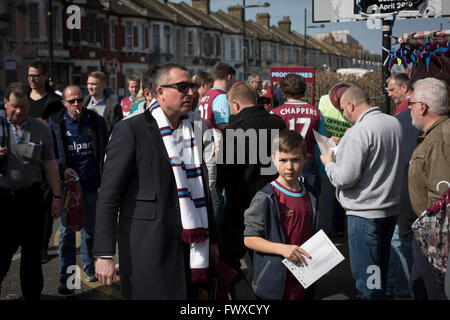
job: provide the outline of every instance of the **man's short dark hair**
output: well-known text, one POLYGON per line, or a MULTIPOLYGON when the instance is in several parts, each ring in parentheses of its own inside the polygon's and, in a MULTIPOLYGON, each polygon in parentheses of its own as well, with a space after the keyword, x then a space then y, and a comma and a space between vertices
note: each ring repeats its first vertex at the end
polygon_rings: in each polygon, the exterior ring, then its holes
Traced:
POLYGON ((236 73, 235 69, 230 65, 228 63, 222 62, 217 62, 213 69, 211 73, 213 80, 222 80, 226 79, 228 75, 235 75, 236 73))
POLYGON ((138 75, 134 74, 130 76, 127 80, 127 84, 129 84, 130 81, 135 81, 139 83, 140 83, 140 77, 138 75))
POLYGON ((101 81, 101 82, 106 84, 106 74, 101 71, 93 71, 88 75, 88 79, 90 77, 92 77, 101 81))
POLYGON ((156 96, 155 76, 156 72, 160 67, 159 66, 155 66, 155 67, 149 69, 144 73, 142 81, 142 90, 147 89, 150 91, 153 97, 156 96))
POLYGON ((25 85, 24 83, 18 82, 14 82, 9 84, 5 92, 5 97, 8 102, 12 93, 16 98, 21 99, 25 97, 29 99, 30 91, 30 90, 29 86, 25 85))
POLYGON ((280 89, 285 97, 287 98, 288 97, 296 99, 300 99, 304 97, 305 92, 306 88, 306 83, 305 79, 301 76, 296 74, 288 74, 287 76, 283 78, 280 82, 280 89))
POLYGON ((395 84, 399 86, 406 85, 407 89, 412 91, 413 89, 413 87, 411 81, 409 77, 406 73, 394 73, 387 79, 386 84, 391 80, 395 81, 395 84))
POLYGON ((41 60, 35 60, 29 64, 28 68, 33 68, 39 70, 39 74, 44 74, 48 73, 48 67, 47 63, 41 60))
POLYGON ((170 63, 172 64, 166 64, 159 67, 155 70, 154 77, 154 91, 153 89, 152 94, 155 98, 157 95, 156 89, 162 84, 168 81, 169 74, 172 69, 177 68, 175 69, 180 69, 188 72, 188 71, 185 67, 178 64, 174 64, 170 63))
POLYGON ((255 105, 257 102, 257 96, 256 92, 253 87, 251 87, 248 83, 241 81, 234 83, 230 89, 227 94, 228 99, 234 99, 244 104, 255 105))
POLYGON ((210 73, 204 71, 200 71, 199 73, 193 76, 192 81, 198 85, 199 88, 202 84, 202 83, 211 84, 214 82, 210 73))

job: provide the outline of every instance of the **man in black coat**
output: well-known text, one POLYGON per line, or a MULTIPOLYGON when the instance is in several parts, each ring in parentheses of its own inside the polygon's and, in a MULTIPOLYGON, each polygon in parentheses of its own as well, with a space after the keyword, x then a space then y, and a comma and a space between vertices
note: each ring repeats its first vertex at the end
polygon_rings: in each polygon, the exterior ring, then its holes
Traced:
MULTIPOLYGON (((190 110, 193 100, 194 87, 189 73, 184 67, 176 65, 166 65, 159 68, 155 75, 156 101, 143 113, 117 123, 113 131, 107 148, 103 174, 97 202, 97 211, 94 247, 94 253, 98 258, 96 266, 96 276, 102 284, 110 285, 114 278, 115 269, 113 258, 118 237, 121 290, 122 297, 133 299, 180 299, 193 298, 190 294, 189 275, 193 273, 190 264, 190 247, 194 244, 186 242, 183 236, 185 230, 181 215, 183 209, 179 183, 175 178, 174 164, 169 157, 169 151, 166 145, 167 132, 171 135, 178 127, 185 126, 185 116, 190 110), (157 108, 161 108, 171 125, 162 129, 154 113, 157 108), (120 214, 118 225, 117 220, 119 210, 120 214)), ((202 181, 208 220, 210 249, 217 256, 217 246, 214 245, 214 226, 213 215, 208 188, 206 168, 203 163, 197 172, 202 181)), ((202 142, 201 136, 196 136, 195 141, 202 142)), ((193 131, 201 133, 201 128, 193 131)), ((203 256, 206 261, 210 258, 203 256)))
MULTIPOLYGON (((240 260, 244 255, 246 251, 243 240, 244 222, 244 212, 249 206, 254 195, 268 183, 276 179, 278 173, 271 161, 271 143, 274 137, 280 130, 287 129, 284 121, 278 116, 271 114, 261 105, 256 105, 257 97, 255 90, 249 85, 243 82, 239 82, 234 84, 228 93, 228 102, 231 114, 228 126, 223 135, 223 143, 218 159, 217 171, 217 185, 225 189, 226 200, 222 224, 219 228, 221 237, 220 246, 221 256, 225 262, 239 272, 240 268, 240 260)), ((231 294, 238 298, 251 298, 244 292, 239 293, 240 289, 232 289, 231 294)))

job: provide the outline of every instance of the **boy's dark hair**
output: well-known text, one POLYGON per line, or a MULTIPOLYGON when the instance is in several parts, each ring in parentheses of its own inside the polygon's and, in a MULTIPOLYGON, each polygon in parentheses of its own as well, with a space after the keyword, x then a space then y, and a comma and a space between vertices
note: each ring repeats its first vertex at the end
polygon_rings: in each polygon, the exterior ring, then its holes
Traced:
POLYGON ((296 74, 289 74, 281 80, 279 84, 280 85, 280 89, 285 97, 288 98, 300 99, 304 97, 305 92, 306 88, 306 83, 305 79, 301 76, 296 74))
POLYGON ((276 151, 288 153, 295 149, 300 149, 302 155, 306 158, 307 154, 305 138, 299 133, 297 131, 284 129, 280 131, 278 137, 275 137, 273 142, 272 149, 274 156, 276 151))
POLYGON ((230 65, 228 63, 222 62, 217 62, 213 69, 211 73, 213 80, 221 80, 226 79, 228 75, 235 75, 236 73, 235 69, 230 65))

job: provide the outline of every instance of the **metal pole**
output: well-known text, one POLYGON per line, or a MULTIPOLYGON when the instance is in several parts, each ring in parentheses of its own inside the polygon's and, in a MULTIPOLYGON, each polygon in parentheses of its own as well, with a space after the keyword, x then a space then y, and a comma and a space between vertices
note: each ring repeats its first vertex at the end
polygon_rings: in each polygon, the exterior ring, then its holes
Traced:
POLYGON ((307 33, 307 8, 305 8, 304 11, 304 39, 303 56, 303 65, 305 68, 306 64, 306 57, 307 39, 306 41, 307 33))
POLYGON ((247 55, 246 36, 246 28, 245 13, 246 7, 245 9, 246 4, 245 0, 243 0, 242 18, 243 30, 243 57, 244 81, 248 80, 247 79, 247 55))
POLYGON ((49 58, 48 71, 49 79, 49 83, 53 88, 53 32, 52 19, 52 0, 48 0, 48 9, 47 13, 48 29, 48 44, 49 58))
POLYGON ((382 67, 382 99, 381 108, 383 112, 389 114, 390 112, 390 99, 388 95, 387 86, 386 81, 390 75, 389 67, 387 61, 389 54, 386 50, 391 50, 391 37, 392 33, 391 26, 391 21, 384 19, 382 19, 382 45, 385 50, 382 50, 382 62, 384 63, 382 67))

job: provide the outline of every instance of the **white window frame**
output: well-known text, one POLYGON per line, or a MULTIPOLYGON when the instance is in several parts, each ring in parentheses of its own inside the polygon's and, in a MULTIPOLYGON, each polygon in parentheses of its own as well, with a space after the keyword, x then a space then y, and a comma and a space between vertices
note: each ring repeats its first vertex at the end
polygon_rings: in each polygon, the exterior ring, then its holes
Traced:
POLYGON ((164 25, 163 29, 164 47, 164 53, 170 54, 171 52, 172 33, 172 29, 170 25, 164 25))
POLYGON ((188 56, 193 56, 194 54, 194 31, 192 30, 187 30, 186 33, 186 51, 188 56))
POLYGON ((86 30, 86 39, 89 44, 95 44, 96 42, 96 33, 97 31, 96 24, 97 18, 89 19, 89 17, 96 17, 96 14, 95 14, 91 12, 87 14, 86 19, 87 17, 86 30), (93 39, 89 39, 89 32, 92 32, 93 39), (90 23, 93 23, 93 29, 89 28, 88 29, 90 23), (90 41, 91 40, 93 41, 90 41))
POLYGON ((232 38, 228 41, 230 41, 230 60, 236 60, 236 47, 235 40, 236 39, 232 38))
POLYGON ((145 38, 144 40, 145 34, 145 28, 143 23, 139 23, 137 27, 138 48, 138 49, 142 51, 145 49, 145 38))
POLYGON ((151 44, 152 52, 156 52, 158 48, 160 51, 161 49, 161 28, 159 24, 154 24, 152 25, 151 40, 152 38, 151 44), (156 37, 154 36, 157 36, 158 41, 155 40, 156 37), (157 29, 157 33, 156 31, 157 29))
POLYGON ((109 74, 109 83, 111 87, 117 91, 117 73, 115 71, 111 71, 109 74))
POLYGON ((125 48, 130 50, 133 49, 134 41, 134 27, 132 22, 129 21, 125 23, 125 48))
POLYGON ((110 20, 109 23, 109 35, 110 45, 110 49, 115 50, 116 48, 116 31, 117 21, 113 20, 110 20))
POLYGON ((30 39, 39 39, 40 35, 40 21, 39 17, 40 13, 39 3, 34 2, 30 2, 28 6, 28 15, 29 31, 29 35, 30 39), (36 17, 32 17, 35 19, 33 20, 32 21, 31 11, 32 12, 31 8, 32 9, 37 8, 36 17))

